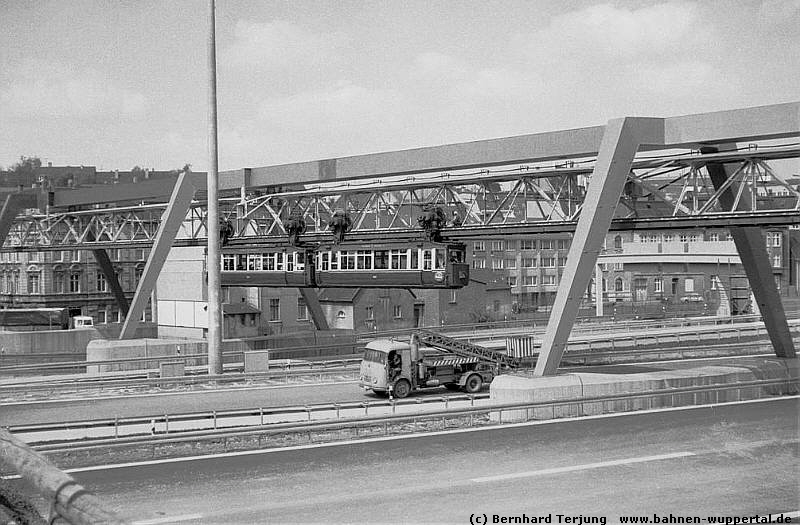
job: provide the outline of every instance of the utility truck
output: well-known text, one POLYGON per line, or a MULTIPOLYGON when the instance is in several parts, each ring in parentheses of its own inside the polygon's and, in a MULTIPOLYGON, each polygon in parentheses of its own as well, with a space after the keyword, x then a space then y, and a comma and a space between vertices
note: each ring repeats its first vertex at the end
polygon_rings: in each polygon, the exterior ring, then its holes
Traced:
POLYGON ((426 331, 413 332, 409 343, 391 339, 375 339, 366 345, 360 368, 360 387, 380 395, 393 395, 398 398, 404 398, 414 391, 428 387, 444 386, 452 391, 460 389, 470 393, 477 393, 499 373, 518 367, 520 360, 504 353, 490 350, 474 344, 426 331))

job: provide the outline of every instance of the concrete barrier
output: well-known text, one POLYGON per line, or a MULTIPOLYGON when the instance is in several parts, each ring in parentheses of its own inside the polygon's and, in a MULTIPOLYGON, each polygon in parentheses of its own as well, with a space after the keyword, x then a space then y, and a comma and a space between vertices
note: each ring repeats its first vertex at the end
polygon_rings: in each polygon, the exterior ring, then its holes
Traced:
MULTIPOLYGON (((176 340, 160 339, 133 339, 129 340, 94 340, 89 343, 86 350, 87 374, 94 375, 116 371, 151 369, 159 369, 159 361, 145 359, 156 357, 179 357, 183 355, 205 354, 207 346, 205 341, 181 339, 176 340), (91 361, 100 361, 131 358, 142 358, 141 360, 118 363, 91 365, 91 361)), ((202 366, 207 362, 202 358, 190 358, 183 360, 185 366, 202 366)))
POLYGON ((798 392, 798 359, 765 358, 743 359, 734 365, 701 367, 683 364, 665 365, 662 369, 630 374, 591 373, 585 372, 564 374, 550 377, 536 377, 528 372, 496 376, 490 387, 490 399, 497 404, 570 400, 575 402, 556 407, 507 410, 491 415, 492 421, 513 422, 618 412, 743 400, 773 395, 798 392), (582 401, 587 399, 625 394, 646 393, 661 390, 696 386, 729 385, 763 379, 794 379, 794 386, 756 386, 721 391, 678 393, 667 393, 654 397, 637 399, 582 401))
POLYGON ((82 361, 86 355, 86 349, 89 342, 101 338, 100 332, 93 328, 84 329, 35 331, 31 332, 0 332, 0 366, 43 364, 56 362, 71 361, 82 361))

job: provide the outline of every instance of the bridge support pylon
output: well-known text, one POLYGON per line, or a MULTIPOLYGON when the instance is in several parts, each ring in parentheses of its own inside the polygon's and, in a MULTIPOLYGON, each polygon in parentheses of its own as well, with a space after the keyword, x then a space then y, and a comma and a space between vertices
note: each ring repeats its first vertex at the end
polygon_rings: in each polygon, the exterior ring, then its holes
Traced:
MULTIPOLYGON (((179 175, 174 187, 167 207, 162 216, 158 231, 124 323, 119 339, 129 339, 134 338, 136 330, 148 301, 151 297, 158 278, 181 224, 185 220, 196 190, 188 173, 184 172, 179 175)), ((209 264, 220 264, 220 262, 209 261, 209 264)), ((197 286, 204 287, 205 283, 199 282, 197 286)))
MULTIPOLYGON (((729 228, 764 323, 777 357, 795 358, 796 353, 784 309, 773 274, 762 228, 757 226, 729 228)), ((719 190, 731 175, 729 169, 722 163, 708 163, 706 167, 715 190, 719 190)), ((719 197, 721 205, 732 212, 735 198, 732 188, 728 187, 719 197)), ((749 191, 742 191, 740 195, 740 205, 751 209, 752 199, 749 191)), ((721 148, 713 147, 702 147, 701 153, 715 153, 722 149, 735 149, 735 144, 728 144, 721 148)))
POLYGON ((561 360, 581 302, 595 268, 600 250, 612 220, 639 144, 663 144, 664 138, 663 120, 655 118, 640 118, 628 117, 609 121, 605 128, 594 169, 553 306, 534 373, 538 376, 554 375, 561 360))

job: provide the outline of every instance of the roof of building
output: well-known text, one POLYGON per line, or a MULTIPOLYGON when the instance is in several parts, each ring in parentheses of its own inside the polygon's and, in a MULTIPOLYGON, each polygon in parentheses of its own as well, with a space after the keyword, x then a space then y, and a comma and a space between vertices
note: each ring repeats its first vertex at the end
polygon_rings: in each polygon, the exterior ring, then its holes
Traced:
POLYGON ((354 302, 357 296, 360 292, 362 288, 322 288, 319 294, 319 302, 348 303, 354 302))

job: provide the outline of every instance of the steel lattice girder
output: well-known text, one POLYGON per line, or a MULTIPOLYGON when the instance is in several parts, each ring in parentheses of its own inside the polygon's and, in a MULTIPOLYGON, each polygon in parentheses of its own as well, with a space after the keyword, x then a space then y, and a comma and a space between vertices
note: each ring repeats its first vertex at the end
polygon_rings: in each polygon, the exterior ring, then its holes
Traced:
MULTIPOLYGON (((330 218, 337 209, 349 213, 352 225, 350 237, 360 239, 383 238, 387 235, 413 237, 419 233, 418 217, 426 205, 436 205, 460 217, 461 226, 448 228, 446 234, 454 238, 494 235, 500 232, 547 231, 573 231, 592 180, 593 158, 557 166, 528 165, 457 173, 440 173, 314 183, 293 191, 268 193, 269 189, 254 190, 239 197, 220 199, 220 214, 234 225, 233 242, 257 242, 261 244, 286 244, 286 232, 283 222, 292 214, 303 216, 307 227, 305 239, 319 241, 326 239, 330 218)), ((739 220, 800 224, 800 193, 776 177, 768 160, 800 157, 800 147, 773 147, 707 155, 683 154, 635 160, 616 211, 612 229, 657 229, 692 224, 691 219, 710 225, 722 225, 739 220), (704 167, 709 162, 726 163, 733 171, 724 188, 714 189, 704 167), (737 197, 732 210, 723 208, 718 197, 730 188, 737 197), (741 198, 746 191, 749 199, 741 198)), ((150 246, 154 240, 166 203, 132 207, 95 209, 47 214, 32 213, 16 217, 2 249, 48 250, 69 247, 122 246, 150 246)), ((205 204, 195 200, 178 233, 175 245, 195 244, 206 238, 205 204)))

